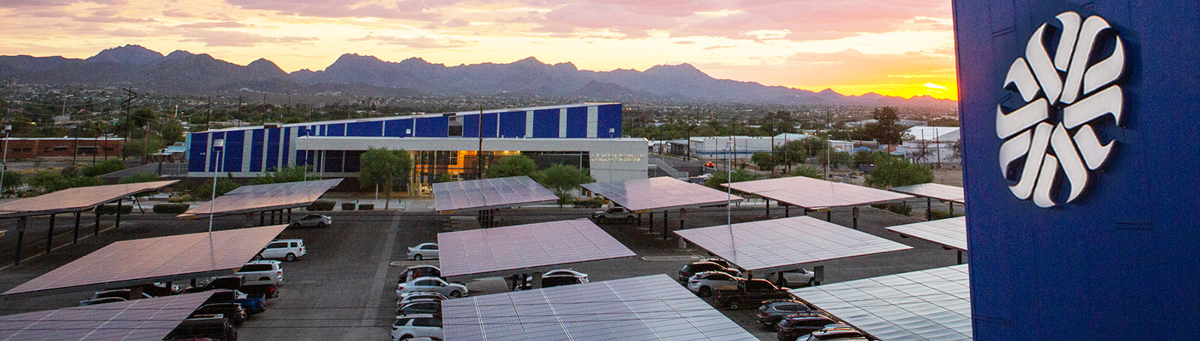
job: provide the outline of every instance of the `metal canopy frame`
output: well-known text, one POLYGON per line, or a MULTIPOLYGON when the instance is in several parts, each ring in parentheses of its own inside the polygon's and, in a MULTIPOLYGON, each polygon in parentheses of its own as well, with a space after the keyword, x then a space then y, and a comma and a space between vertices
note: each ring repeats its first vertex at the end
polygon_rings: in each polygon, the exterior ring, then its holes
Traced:
POLYGON ((926 198, 927 206, 927 211, 926 220, 932 220, 932 200, 935 199, 949 203, 949 213, 953 215, 955 202, 965 205, 965 195, 962 187, 933 183, 920 184, 907 186, 902 186, 889 188, 890 191, 901 193, 910 194, 919 197, 926 198))
POLYGON ((285 225, 227 230, 121 241, 113 243, 0 294, 5 297, 19 297, 29 295, 40 295, 87 289, 99 289, 147 284, 155 282, 230 274, 255 256, 287 226, 285 225))
POLYGON ((720 312, 664 274, 647 276, 453 299, 443 302, 443 328, 446 340, 582 340, 758 340, 755 337, 720 312))
POLYGON ((769 273, 799 269, 802 264, 911 249, 912 247, 856 230, 805 216, 793 217, 676 231, 681 237, 745 270, 769 273))
POLYGON ((971 313, 971 297, 969 283, 969 265, 952 266, 790 290, 794 296, 845 321, 849 324, 879 340, 973 340, 971 313))
POLYGON ((945 249, 950 250, 956 250, 959 264, 963 264, 963 253, 968 249, 966 225, 966 217, 951 218, 931 221, 888 227, 887 230, 898 233, 904 238, 913 237, 939 244, 945 249))
POLYGON ((649 213, 649 232, 653 233, 655 211, 662 211, 662 240, 669 240, 669 211, 678 209, 679 219, 679 230, 686 229, 686 213, 688 209, 727 205, 744 201, 742 197, 696 184, 668 177, 654 177, 654 178, 586 184, 581 185, 586 189, 638 214, 638 224, 641 225, 643 213, 649 213))
POLYGON ((209 298, 213 292, 196 293, 150 298, 88 306, 76 307, 0 316, 0 340, 102 340, 157 341, 165 337, 209 298))
POLYGON ((260 212, 270 212, 301 207, 307 207, 320 198, 325 192, 341 183, 343 179, 332 179, 244 186, 239 187, 214 200, 190 209, 177 217, 185 219, 193 219, 209 215, 222 216, 260 212))
POLYGON ((558 268, 564 265, 636 256, 636 254, 589 220, 578 219, 443 233, 438 233, 439 263, 443 276, 463 279, 521 274, 558 268))
MULTIPOLYGON (((722 186, 735 190, 760 196, 766 200, 766 214, 770 217, 770 199, 785 204, 785 217, 790 217, 790 206, 797 206, 803 208, 805 215, 814 210, 826 210, 826 221, 832 221, 832 208, 837 207, 857 206, 912 198, 912 196, 885 191, 872 188, 799 176, 792 177, 769 179, 723 184, 722 186)), ((857 229, 858 207, 854 207, 852 213, 852 228, 857 229)))
POLYGON ((490 210, 536 204, 554 203, 559 199, 556 195, 527 176, 436 183, 432 185, 436 211, 444 213, 466 210, 490 210))

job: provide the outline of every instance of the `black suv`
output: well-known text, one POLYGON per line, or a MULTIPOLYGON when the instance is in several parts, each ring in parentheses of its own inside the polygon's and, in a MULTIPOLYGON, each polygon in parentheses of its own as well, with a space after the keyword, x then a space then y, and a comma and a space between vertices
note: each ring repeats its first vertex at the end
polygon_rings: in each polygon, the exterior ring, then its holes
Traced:
POLYGON ((784 317, 775 327, 777 334, 777 339, 781 341, 792 341, 803 335, 809 334, 822 329, 827 325, 837 323, 833 318, 827 315, 816 313, 784 317))
POLYGON ((811 313, 814 310, 802 302, 789 299, 784 299, 780 300, 770 300, 762 302, 762 306, 759 307, 756 317, 757 321, 765 326, 772 327, 781 321, 784 317, 794 315, 811 313))
POLYGON ((209 303, 211 304, 206 304, 195 310, 190 317, 192 318, 199 317, 203 315, 215 315, 219 314, 228 319, 235 325, 239 325, 249 317, 241 305, 237 303, 209 303))
POLYGON ((736 277, 739 273, 738 269, 729 268, 716 263, 705 261, 700 261, 685 265, 679 270, 677 279, 680 281, 685 282, 693 275, 700 272, 709 271, 717 271, 724 272, 736 277))
POLYGON ((780 288, 764 279, 749 279, 738 283, 738 288, 735 290, 726 290, 718 291, 714 303, 718 306, 724 306, 730 309, 737 309, 755 306, 766 300, 781 299, 788 299, 792 298, 791 294, 787 291, 787 288, 780 288))

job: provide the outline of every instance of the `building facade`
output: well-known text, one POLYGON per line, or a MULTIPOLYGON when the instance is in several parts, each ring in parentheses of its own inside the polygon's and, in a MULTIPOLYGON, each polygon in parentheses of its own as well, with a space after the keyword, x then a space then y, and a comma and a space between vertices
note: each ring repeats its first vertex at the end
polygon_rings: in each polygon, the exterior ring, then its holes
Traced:
POLYGON ((120 157, 124 143, 124 138, 12 138, 4 139, 0 138, 0 144, 7 145, 7 159, 19 159, 45 157, 95 157, 99 158, 120 157))
POLYGON ((1194 339, 1200 332, 1200 210, 1195 207, 1200 200, 1200 150, 1193 148, 1200 137, 1200 19, 1200 4, 1194 1, 1036 0, 955 0, 953 4, 966 192, 973 330, 975 340, 1058 340, 1113 339, 1163 340, 1194 339))
POLYGON ((214 172, 229 173, 236 177, 252 177, 284 167, 307 165, 316 173, 328 177, 355 177, 359 169, 359 157, 370 148, 405 149, 414 157, 414 183, 421 186, 449 177, 453 179, 472 179, 478 177, 479 162, 494 163, 504 156, 520 154, 531 156, 541 164, 562 163, 589 169, 598 181, 646 178, 646 140, 621 138, 622 105, 613 103, 583 104, 450 113, 220 129, 190 134, 188 156, 189 176, 212 176, 214 172), (214 140, 222 140, 225 147, 214 147, 214 140))

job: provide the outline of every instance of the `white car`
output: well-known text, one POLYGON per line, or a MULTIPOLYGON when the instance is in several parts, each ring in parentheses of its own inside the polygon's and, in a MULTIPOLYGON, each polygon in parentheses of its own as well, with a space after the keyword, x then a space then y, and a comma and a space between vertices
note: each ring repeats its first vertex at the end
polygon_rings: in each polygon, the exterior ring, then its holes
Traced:
POLYGON ((789 287, 793 288, 801 284, 805 284, 809 286, 814 286, 816 283, 815 274, 809 270, 801 268, 802 269, 767 274, 764 278, 780 287, 789 287))
MULTIPOLYGON (((542 288, 556 286, 554 285, 547 286, 547 279, 560 278, 575 278, 572 282, 585 283, 589 283, 588 274, 570 269, 557 269, 555 270, 547 271, 542 276, 542 288)), ((566 284, 567 282, 562 283, 566 284)))
POLYGON ((283 274, 281 266, 281 262, 274 260, 258 260, 247 263, 236 271, 236 274, 242 275, 245 279, 244 285, 254 285, 267 284, 278 285, 283 279, 283 274))
POLYGON ((413 247, 408 248, 407 256, 411 259, 419 261, 425 259, 439 259, 439 251, 437 243, 423 243, 413 247))
POLYGON ((284 239, 272 241, 259 253, 259 258, 264 259, 283 259, 290 262, 306 255, 306 250, 302 239, 284 239))
POLYGON ((392 327, 391 335, 392 341, 406 340, 418 337, 434 337, 440 339, 443 337, 442 323, 441 319, 430 314, 415 314, 405 316, 397 317, 392 327))
POLYGON ((687 288, 701 297, 711 296, 714 292, 724 290, 738 290, 738 283, 744 280, 724 272, 714 271, 698 272, 688 279, 687 288))
POLYGON ((636 221, 637 219, 636 215, 624 207, 613 207, 606 210, 594 212, 592 215, 592 219, 599 223, 605 223, 611 221, 620 221, 628 223, 636 221))
POLYGON ((292 222, 289 227, 314 227, 323 228, 331 225, 333 219, 329 216, 316 214, 311 214, 305 216, 298 220, 292 222))
POLYGON ((400 294, 397 303, 397 307, 400 307, 407 303, 418 301, 434 300, 441 301, 448 299, 444 296, 437 292, 417 292, 411 292, 400 294))
POLYGON ((403 298, 403 294, 411 292, 421 291, 436 292, 450 298, 466 297, 468 293, 467 286, 456 283, 450 283, 438 277, 422 277, 407 282, 398 284, 397 291, 396 291, 398 298, 403 298))

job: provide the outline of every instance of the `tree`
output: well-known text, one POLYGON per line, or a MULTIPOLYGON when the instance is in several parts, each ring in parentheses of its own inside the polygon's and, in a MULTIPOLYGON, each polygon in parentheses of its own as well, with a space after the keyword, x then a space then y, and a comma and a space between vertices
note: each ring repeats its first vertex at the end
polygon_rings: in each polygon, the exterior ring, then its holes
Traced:
POLYGON ((896 123, 899 119, 895 108, 890 107, 876 108, 871 115, 877 122, 869 124, 864 127, 866 134, 877 141, 882 144, 891 145, 898 144, 902 141, 902 136, 906 127, 896 123))
POLYGON ((255 185, 304 181, 305 177, 305 169, 301 166, 295 166, 293 167, 287 167, 268 173, 261 175, 254 179, 250 183, 255 185))
MULTIPOLYGON (((11 171, 4 171, 3 182, 4 183, 0 183, 0 189, 2 189, 4 193, 15 191, 16 188, 21 186, 23 182, 23 178, 21 174, 11 171)), ((4 197, 1 193, 0 197, 4 197)))
POLYGON ((159 129, 159 133, 166 143, 184 142, 184 129, 181 123, 177 120, 171 120, 166 123, 159 129))
POLYGON ((213 184, 210 182, 202 182, 191 193, 193 197, 199 200, 210 200, 210 198, 222 196, 227 193, 241 186, 240 185, 227 178, 218 178, 216 184, 216 196, 213 195, 213 184))
POLYGON ((556 164, 540 172, 540 176, 536 176, 539 183, 555 192, 561 198, 571 191, 583 184, 590 183, 596 181, 586 171, 575 167, 560 164, 556 164))
POLYGON ((120 160, 111 159, 107 159, 102 161, 94 163, 86 167, 82 171, 83 176, 97 176, 126 169, 124 165, 120 160))
POLYGON ((104 183, 96 177, 82 176, 64 176, 63 172, 49 171, 36 174, 27 183, 35 189, 39 189, 42 193, 46 193, 58 191, 70 188, 80 187, 97 186, 104 183))
POLYGON ((386 197, 384 210, 389 209, 390 196, 395 185, 407 181, 412 165, 411 158, 405 150, 398 150, 378 149, 371 147, 368 151, 362 154, 360 161, 361 167, 359 181, 360 187, 365 189, 375 185, 383 188, 386 197))
POLYGON ((836 150, 832 148, 827 148, 825 152, 817 156, 817 164, 824 166, 828 161, 830 168, 835 168, 838 166, 850 166, 852 162, 852 157, 850 153, 836 150))
POLYGON ((800 165, 793 169, 789 176, 800 176, 824 180, 825 178, 823 171, 811 165, 800 165))
POLYGON ((142 107, 134 110, 130 116, 130 122, 134 128, 144 127, 151 121, 157 119, 157 114, 150 108, 146 107, 142 107))
POLYGON ((497 178, 517 176, 533 176, 537 170, 536 163, 529 157, 522 155, 504 157, 499 164, 493 165, 487 168, 485 173, 488 178, 497 178))
POLYGON ((125 184, 138 183, 158 181, 160 176, 154 174, 148 173, 139 173, 122 178, 117 182, 120 184, 125 184))
POLYGON ((855 167, 872 164, 877 153, 864 150, 860 150, 862 151, 855 152, 853 157, 854 165, 855 167))
POLYGON ((779 165, 789 166, 805 162, 809 155, 805 145, 805 140, 793 140, 788 142, 784 145, 776 148, 774 155, 776 159, 776 164, 779 165))
POLYGON ((866 180, 867 185, 879 188, 884 188, 898 186, 904 186, 933 182, 933 174, 931 169, 925 165, 915 164, 901 158, 885 154, 880 154, 876 156, 874 169, 868 173, 866 180))
POLYGON ((760 178, 760 176, 744 169, 737 169, 732 172, 732 181, 729 181, 729 172, 717 172, 704 182, 704 185, 719 190, 724 190, 724 188, 720 185, 732 182, 739 182, 756 180, 760 178))
POLYGON ((765 152, 757 152, 752 155, 751 160, 754 164, 758 166, 760 170, 764 170, 774 172, 774 169, 777 167, 776 158, 772 157, 771 153, 765 152))

